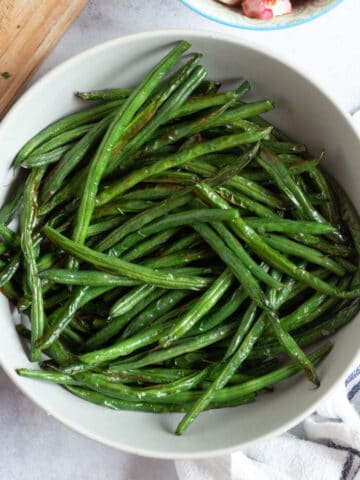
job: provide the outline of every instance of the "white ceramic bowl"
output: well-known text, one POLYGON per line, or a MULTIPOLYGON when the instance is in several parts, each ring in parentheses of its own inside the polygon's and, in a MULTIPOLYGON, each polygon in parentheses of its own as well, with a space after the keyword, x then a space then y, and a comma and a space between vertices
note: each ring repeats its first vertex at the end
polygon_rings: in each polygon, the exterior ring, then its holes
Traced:
POLYGON ((298 26, 320 17, 340 4, 344 0, 310 0, 294 7, 291 13, 274 17, 266 20, 254 19, 244 16, 239 7, 231 7, 221 3, 217 0, 179 0, 185 5, 197 13, 209 19, 221 24, 237 28, 251 30, 276 30, 298 26))
MULTIPOLYGON (((79 108, 82 103, 72 95, 77 90, 85 90, 111 86, 131 86, 136 84, 144 75, 169 49, 174 42, 186 37, 193 45, 194 50, 203 52, 210 78, 220 79, 229 84, 242 77, 248 78, 253 83, 253 96, 274 99, 278 107, 270 118, 290 134, 308 145, 316 152, 326 149, 326 166, 341 182, 360 211, 360 170, 358 160, 360 149, 360 140, 348 116, 311 80, 292 67, 259 49, 229 37, 185 31, 163 31, 141 34, 114 40, 87 51, 62 64, 43 78, 21 97, 0 125, 0 141, 2 157, 0 165, 0 202, 5 198, 11 178, 8 166, 19 148, 33 135, 54 120, 79 108)), ((321 387, 316 390, 300 375, 278 386, 272 395, 260 395, 256 404, 230 409, 218 410, 202 414, 183 437, 177 437, 172 433, 181 416, 173 414, 155 414, 132 412, 116 412, 84 402, 58 386, 18 377, 15 372, 16 367, 37 367, 28 362, 22 345, 15 331, 13 313, 6 299, 0 296, 1 327, 0 344, 0 362, 9 376, 25 394, 52 415, 74 430, 108 445, 137 454, 162 458, 205 457, 229 452, 257 439, 284 431, 297 423, 314 409, 317 403, 340 381, 352 362, 358 350, 360 334, 360 321, 354 321, 336 335, 334 349, 319 368, 321 387)))

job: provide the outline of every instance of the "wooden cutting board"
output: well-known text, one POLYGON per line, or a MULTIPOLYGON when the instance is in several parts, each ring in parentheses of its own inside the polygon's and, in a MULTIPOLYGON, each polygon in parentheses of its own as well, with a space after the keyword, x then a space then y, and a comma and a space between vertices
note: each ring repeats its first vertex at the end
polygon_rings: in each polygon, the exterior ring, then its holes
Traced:
POLYGON ((32 73, 50 52, 86 4, 88 0, 0 0, 0 118, 11 104, 20 88, 32 73))

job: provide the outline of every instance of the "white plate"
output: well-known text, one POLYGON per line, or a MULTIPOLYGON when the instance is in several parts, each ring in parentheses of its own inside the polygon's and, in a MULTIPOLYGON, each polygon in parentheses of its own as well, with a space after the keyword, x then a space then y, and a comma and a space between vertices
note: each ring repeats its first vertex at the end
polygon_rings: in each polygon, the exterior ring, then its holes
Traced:
POLYGON ((344 1, 342 0, 309 0, 294 7, 291 13, 275 16, 270 19, 265 20, 250 18, 242 14, 241 8, 226 5, 217 0, 180 0, 183 4, 204 17, 221 24, 241 29, 258 31, 271 30, 278 30, 298 26, 319 18, 344 1))
MULTIPOLYGON (((193 50, 204 53, 204 63, 208 68, 210 78, 222 80, 229 84, 247 77, 253 85, 252 96, 274 99, 278 107, 270 117, 290 134, 310 146, 314 153, 326 150, 326 166, 338 178, 349 193, 356 206, 360 210, 360 173, 359 164, 360 140, 351 123, 351 118, 312 81, 297 70, 260 49, 229 37, 188 31, 162 31, 135 35, 114 40, 87 51, 62 64, 43 78, 20 99, 2 122, 0 128, 0 141, 2 157, 0 167, 0 201, 5 197, 12 175, 9 171, 10 162, 24 142, 46 125, 62 116, 80 108, 81 102, 73 96, 74 91, 114 86, 131 86, 136 84, 176 41, 185 38, 193 44, 193 50)), ((34 367, 27 359, 14 327, 13 315, 6 298, 0 297, 1 322, 0 349, 0 362, 7 373, 23 392, 49 413, 76 431, 110 446, 142 455, 163 458, 206 457, 229 452, 257 439, 282 432, 299 422, 314 409, 316 405, 343 377, 357 353, 360 335, 360 325, 358 317, 335 337, 335 348, 318 369, 323 383, 317 391, 300 375, 285 384, 279 384, 274 394, 260 395, 257 403, 237 408, 219 410, 202 414, 182 438, 172 434, 181 415, 169 414, 160 415, 132 412, 116 412, 84 402, 57 386, 18 377, 14 370, 19 367, 34 367)))

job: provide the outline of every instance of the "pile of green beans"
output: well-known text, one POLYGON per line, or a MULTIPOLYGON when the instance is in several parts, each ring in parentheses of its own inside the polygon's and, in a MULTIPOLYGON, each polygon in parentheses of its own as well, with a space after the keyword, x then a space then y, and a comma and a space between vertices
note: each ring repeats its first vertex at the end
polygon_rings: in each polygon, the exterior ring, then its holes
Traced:
POLYGON ((305 145, 294 141, 261 116, 275 107, 268 99, 245 103, 244 98, 251 85, 244 80, 237 89, 219 93, 220 83, 206 79, 206 68, 200 65, 201 54, 192 54, 176 67, 191 45, 182 40, 154 67, 136 88, 118 88, 77 93, 80 105, 91 105, 50 125, 28 141, 14 158, 13 167, 29 172, 24 183, 0 210, 0 289, 22 314, 22 322, 15 327, 27 343, 31 361, 40 362, 41 370, 18 369, 18 373, 25 377, 57 383, 81 399, 115 409, 185 413, 175 433, 182 434, 203 410, 236 406, 255 401, 257 394, 301 371, 316 387, 322 382, 315 365, 331 350, 331 342, 317 343, 350 322, 360 309, 359 257, 360 249, 360 218, 343 189, 322 168, 323 155, 312 157, 305 145))

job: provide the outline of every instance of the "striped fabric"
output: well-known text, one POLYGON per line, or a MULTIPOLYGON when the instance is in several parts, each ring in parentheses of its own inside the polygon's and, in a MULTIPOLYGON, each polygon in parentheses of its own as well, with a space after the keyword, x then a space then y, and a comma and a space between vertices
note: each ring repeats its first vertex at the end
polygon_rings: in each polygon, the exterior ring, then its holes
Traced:
POLYGON ((283 435, 260 441, 239 452, 214 459, 195 461, 176 461, 175 464, 179 480, 335 480, 360 480, 360 363, 350 374, 345 381, 331 397, 318 407, 316 412, 295 428, 283 435))

